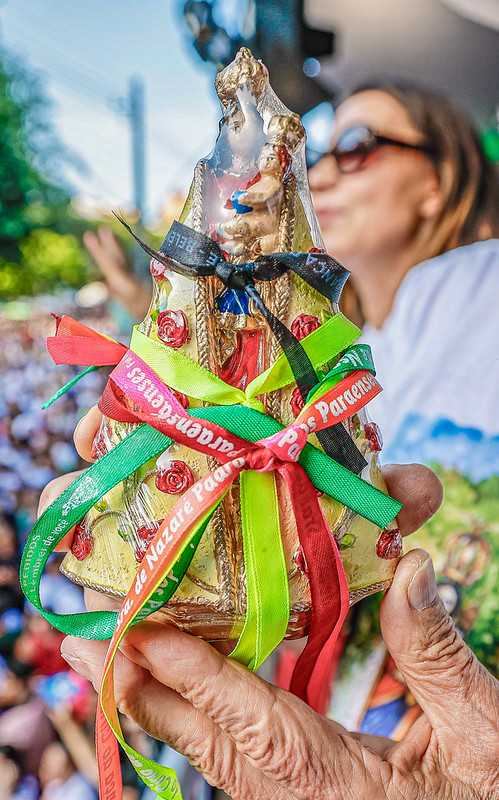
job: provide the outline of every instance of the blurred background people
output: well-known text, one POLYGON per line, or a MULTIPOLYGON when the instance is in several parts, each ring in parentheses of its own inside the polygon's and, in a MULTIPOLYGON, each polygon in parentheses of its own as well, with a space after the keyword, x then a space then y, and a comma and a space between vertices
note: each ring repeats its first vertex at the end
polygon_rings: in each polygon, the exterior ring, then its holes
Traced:
POLYGON ((39 784, 34 776, 25 774, 22 756, 19 751, 9 745, 0 745, 0 797, 3 800, 36 800, 39 796, 39 784))
POLYGON ((40 796, 41 800, 67 800, 67 798, 74 798, 74 800, 97 800, 98 795, 85 778, 78 772, 68 751, 61 741, 55 741, 46 747, 41 758, 39 770, 39 780, 42 791, 40 796))

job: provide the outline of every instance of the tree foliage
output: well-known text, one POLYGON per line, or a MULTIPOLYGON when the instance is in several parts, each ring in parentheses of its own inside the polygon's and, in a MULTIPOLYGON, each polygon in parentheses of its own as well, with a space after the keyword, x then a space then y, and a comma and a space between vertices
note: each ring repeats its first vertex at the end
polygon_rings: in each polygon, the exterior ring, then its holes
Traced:
POLYGON ((88 226, 87 222, 77 217, 72 211, 68 192, 58 184, 61 162, 69 156, 57 140, 47 119, 47 103, 37 79, 0 52, 0 299, 7 300, 22 295, 53 291, 62 286, 78 287, 87 280, 91 268, 90 261, 81 245, 81 234, 88 226))

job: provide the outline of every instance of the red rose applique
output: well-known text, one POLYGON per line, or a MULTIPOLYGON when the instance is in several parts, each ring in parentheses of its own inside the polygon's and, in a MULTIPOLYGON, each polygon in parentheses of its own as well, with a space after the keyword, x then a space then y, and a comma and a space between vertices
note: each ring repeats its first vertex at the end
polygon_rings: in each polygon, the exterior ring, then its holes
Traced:
POLYGON ((158 490, 164 493, 173 494, 182 494, 194 484, 194 478, 192 472, 188 465, 184 462, 179 460, 171 460, 160 467, 155 478, 155 484, 158 490))
POLYGON ((381 451, 383 443, 381 432, 379 426, 375 423, 367 423, 364 427, 364 432, 367 439, 369 443, 370 451, 381 451))
POLYGON ((143 559, 146 551, 149 545, 154 538, 163 520, 160 520, 137 528, 136 533, 136 537, 134 551, 135 560, 140 563, 143 559))
POLYGON ((389 530, 385 529, 381 534, 376 545, 376 552, 379 557, 385 559, 392 559, 400 557, 402 550, 402 538, 399 529, 389 530))
POLYGON ((321 326, 318 317, 306 314, 301 314, 295 318, 291 326, 291 333, 300 341, 321 326))
POLYGON ((152 277, 158 280, 164 280, 166 277, 166 273, 170 271, 167 266, 156 260, 157 259, 152 258, 150 262, 150 270, 152 277))
POLYGON ((84 520, 81 520, 75 527, 71 550, 72 555, 80 561, 86 559, 91 552, 93 547, 93 536, 87 529, 84 520))
POLYGON ((293 415, 296 418, 304 407, 304 401, 299 388, 297 386, 293 391, 290 398, 290 403, 293 415))
POLYGON ((189 341, 189 326, 187 318, 183 311, 176 311, 166 310, 159 313, 157 320, 158 332, 158 338, 172 348, 177 349, 189 341))

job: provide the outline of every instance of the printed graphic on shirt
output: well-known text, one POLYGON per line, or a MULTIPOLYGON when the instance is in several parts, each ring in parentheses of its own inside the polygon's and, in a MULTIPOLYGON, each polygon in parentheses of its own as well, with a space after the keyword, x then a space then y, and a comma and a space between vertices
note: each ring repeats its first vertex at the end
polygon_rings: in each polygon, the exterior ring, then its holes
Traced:
MULTIPOLYGON (((444 487, 444 503, 435 516, 405 543, 412 548, 421 547, 429 552, 434 561, 440 594, 460 633, 482 663, 494 674, 499 675, 499 437, 491 437, 477 430, 461 428, 446 420, 430 421, 416 415, 411 415, 395 445, 390 448, 384 461, 404 463, 419 462, 430 464, 440 477, 444 487)), ((349 728, 401 740, 420 712, 381 640, 379 626, 379 596, 367 597, 354 611, 349 634, 332 696, 329 715, 349 728)))
POLYGON ((385 449, 383 455, 383 463, 408 463, 439 464, 445 467, 455 469, 476 483, 495 475, 499 475, 499 435, 490 435, 476 428, 460 427, 450 420, 442 419, 429 419, 413 413, 408 415, 396 435, 385 449))

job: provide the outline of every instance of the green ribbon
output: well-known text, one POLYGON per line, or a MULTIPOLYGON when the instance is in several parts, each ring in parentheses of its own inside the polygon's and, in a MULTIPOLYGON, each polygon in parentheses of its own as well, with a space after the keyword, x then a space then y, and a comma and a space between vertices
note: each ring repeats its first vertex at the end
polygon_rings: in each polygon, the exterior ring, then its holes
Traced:
MULTIPOLYGON (((113 487, 172 444, 172 440, 149 426, 140 425, 68 487, 38 520, 26 544, 21 565, 21 583, 27 597, 57 629, 84 638, 105 639, 110 637, 116 625, 117 613, 107 611, 60 615, 42 609, 39 593, 40 578, 50 553, 67 532, 113 487)), ((246 575, 246 609, 244 625, 232 657, 256 670, 286 634, 289 617, 289 583, 280 527, 275 474, 246 471, 240 477, 243 550, 246 575)), ((169 349, 134 330, 132 347, 152 368, 163 382, 193 398, 220 404, 216 406, 189 409, 191 416, 213 421, 251 443, 283 430, 283 424, 259 411, 263 404, 255 397, 293 383, 293 376, 285 356, 281 356, 269 369, 250 383, 244 392, 229 385, 179 352, 169 349)), ((393 519, 400 507, 396 501, 360 479, 312 445, 306 444, 299 461, 318 489, 382 527, 393 519)), ((358 330, 341 315, 336 315, 302 341, 315 367, 323 366, 357 338, 358 330)), ((187 570, 199 542, 213 513, 213 509, 191 531, 175 567, 151 596, 133 622, 142 620, 171 598, 187 570)), ((374 370, 369 348, 358 344, 350 348, 308 396, 308 403, 326 392, 347 373, 355 369, 374 370)))
MULTIPOLYGON (((289 617, 289 582, 283 553, 279 519, 279 507, 275 486, 275 478, 250 472, 244 472, 240 479, 241 523, 246 581, 246 609, 244 627, 232 656, 255 670, 275 648, 285 635, 289 617)), ((294 382, 294 376, 285 354, 281 355, 273 365, 249 383, 244 391, 232 386, 179 351, 169 348, 142 333, 135 326, 129 348, 142 358, 166 385, 195 399, 216 404, 237 407, 238 403, 262 412, 263 404, 256 397, 281 388, 294 382)), ((352 344, 360 334, 359 329, 339 312, 300 341, 315 368, 323 366, 352 344)), ((314 387, 313 393, 328 389, 347 372, 357 368, 367 368, 374 372, 369 348, 355 346, 349 350, 351 361, 344 356, 318 387, 314 387)), ((224 417, 223 425, 230 430, 224 417)), ((239 427, 231 432, 239 434, 239 427)))
POLYGON ((42 410, 45 410, 70 389, 86 375, 91 372, 103 368, 102 366, 90 366, 79 373, 58 390, 54 395, 41 405, 42 410))
POLYGON ((240 475, 243 549, 246 578, 246 610, 244 626, 231 657, 253 670, 257 669, 283 639, 286 633, 290 613, 289 584, 279 520, 279 507, 274 473, 258 473, 249 469, 240 475))
MULTIPOLYGON (((114 631, 118 616, 117 612, 99 611, 78 614, 60 615, 43 609, 39 593, 40 579, 47 560, 56 545, 102 496, 151 458, 162 452, 172 444, 171 439, 148 425, 140 425, 71 484, 44 512, 32 530, 24 549, 21 567, 21 585, 27 597, 50 623, 63 632, 89 639, 109 639, 114 631)), ((247 581, 247 605, 244 626, 232 657, 256 670, 286 633, 289 616, 289 587, 279 522, 279 511, 274 474, 245 471, 241 476, 241 505, 244 555, 247 581)), ((401 507, 399 503, 362 480, 307 442, 300 457, 300 463, 317 488, 382 527, 392 520, 401 507)), ((190 416, 211 420, 252 443, 269 436, 285 428, 280 422, 248 406, 231 405, 190 409, 190 416)), ((133 624, 145 618, 172 597, 188 568, 200 540, 213 513, 214 507, 192 530, 174 567, 157 588, 136 617, 133 624)), ((152 790, 159 788, 147 775, 156 769, 154 763, 141 757, 139 773, 152 790)), ((343 356, 334 374, 329 373, 322 383, 322 391, 328 390, 330 381, 353 368, 343 356)), ((137 755, 120 736, 119 741, 135 762, 137 755)), ((161 773, 169 781, 171 771, 165 768, 161 773)), ((161 796, 170 797, 166 790, 161 796)))
MULTIPOLYGON (((140 425, 81 475, 44 511, 28 537, 23 554, 20 575, 21 585, 27 598, 53 626, 65 633, 91 639, 105 639, 111 636, 118 615, 114 612, 105 611, 63 615, 47 611, 42 606, 39 594, 40 579, 47 561, 54 548, 64 536, 90 509, 106 493, 151 458, 166 450, 173 443, 170 438, 146 425, 140 425)), ((317 488, 383 529, 401 509, 401 504, 341 466, 308 442, 302 452, 299 462, 317 488)), ((188 412, 191 416, 210 420, 251 442, 273 435, 284 427, 280 422, 252 408, 243 406, 192 408, 188 412)))
POLYGON ((356 370, 366 370, 376 375, 371 349, 368 345, 352 345, 342 356, 334 366, 309 393, 306 400, 307 404, 311 402, 330 389, 344 377, 346 373, 356 370))

